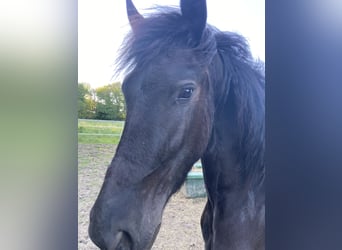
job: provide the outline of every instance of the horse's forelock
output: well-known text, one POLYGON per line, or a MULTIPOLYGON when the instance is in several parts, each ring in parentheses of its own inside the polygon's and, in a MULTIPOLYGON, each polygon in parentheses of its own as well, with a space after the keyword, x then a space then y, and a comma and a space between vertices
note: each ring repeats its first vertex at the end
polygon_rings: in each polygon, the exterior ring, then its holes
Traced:
POLYGON ((126 71, 126 73, 134 69, 137 65, 141 66, 145 66, 154 61, 158 57, 165 55, 171 51, 179 49, 193 51, 199 63, 203 65, 208 65, 216 52, 216 41, 214 35, 215 31, 211 26, 207 26, 203 32, 200 42, 195 45, 192 39, 192 35, 187 23, 182 16, 179 9, 171 7, 156 7, 157 12, 151 14, 144 18, 144 20, 139 26, 139 30, 129 33, 126 37, 121 47, 119 55, 116 62, 117 68, 117 73, 121 71, 126 71))

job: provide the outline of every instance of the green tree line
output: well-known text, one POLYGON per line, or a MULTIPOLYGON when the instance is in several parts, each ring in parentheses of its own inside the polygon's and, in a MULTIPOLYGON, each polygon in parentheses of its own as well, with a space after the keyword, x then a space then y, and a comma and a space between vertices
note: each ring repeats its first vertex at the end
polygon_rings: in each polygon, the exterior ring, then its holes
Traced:
POLYGON ((121 90, 121 84, 117 82, 93 89, 86 83, 78 83, 78 118, 87 119, 115 120, 124 120, 126 116, 126 110, 124 98, 123 94, 121 90))

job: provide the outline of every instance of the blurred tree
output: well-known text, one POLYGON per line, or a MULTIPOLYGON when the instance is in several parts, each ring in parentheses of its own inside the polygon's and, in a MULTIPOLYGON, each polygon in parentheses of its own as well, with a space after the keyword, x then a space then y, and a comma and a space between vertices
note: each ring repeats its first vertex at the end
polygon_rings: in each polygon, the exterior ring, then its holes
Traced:
POLYGON ((96 104, 94 98, 94 91, 91 89, 89 84, 85 83, 79 83, 78 86, 78 118, 91 119, 95 118, 96 113, 95 115, 96 104))
POLYGON ((101 87, 100 87, 95 90, 96 94, 96 118, 106 120, 124 120, 126 116, 126 111, 124 98, 123 94, 121 90, 121 83, 117 82, 101 87))

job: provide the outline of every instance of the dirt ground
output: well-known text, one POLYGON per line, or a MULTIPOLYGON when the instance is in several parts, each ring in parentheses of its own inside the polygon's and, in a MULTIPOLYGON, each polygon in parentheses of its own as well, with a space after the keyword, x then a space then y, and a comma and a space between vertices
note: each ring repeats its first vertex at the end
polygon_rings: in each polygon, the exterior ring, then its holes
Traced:
MULTIPOLYGON (((204 245, 201 233, 200 224, 200 219, 206 200, 205 198, 187 199, 180 190, 170 200, 165 209, 159 234, 152 248, 154 250, 190 250, 204 249, 204 245)), ((83 250, 98 249, 91 241, 88 236, 87 230, 89 222, 89 212, 96 198, 102 183, 105 171, 110 162, 115 151, 115 145, 97 144, 79 144, 78 153, 78 163, 79 167, 78 174, 78 202, 79 206, 78 217, 79 230, 78 241, 78 248, 83 250)))

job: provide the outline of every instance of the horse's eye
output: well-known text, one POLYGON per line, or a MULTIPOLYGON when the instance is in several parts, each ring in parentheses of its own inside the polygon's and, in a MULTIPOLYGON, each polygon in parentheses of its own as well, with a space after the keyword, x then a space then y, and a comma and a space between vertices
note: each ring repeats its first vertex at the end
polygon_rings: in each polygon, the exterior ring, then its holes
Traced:
POLYGON ((192 87, 186 87, 182 89, 178 97, 178 99, 189 99, 191 96, 194 90, 194 88, 192 87))

